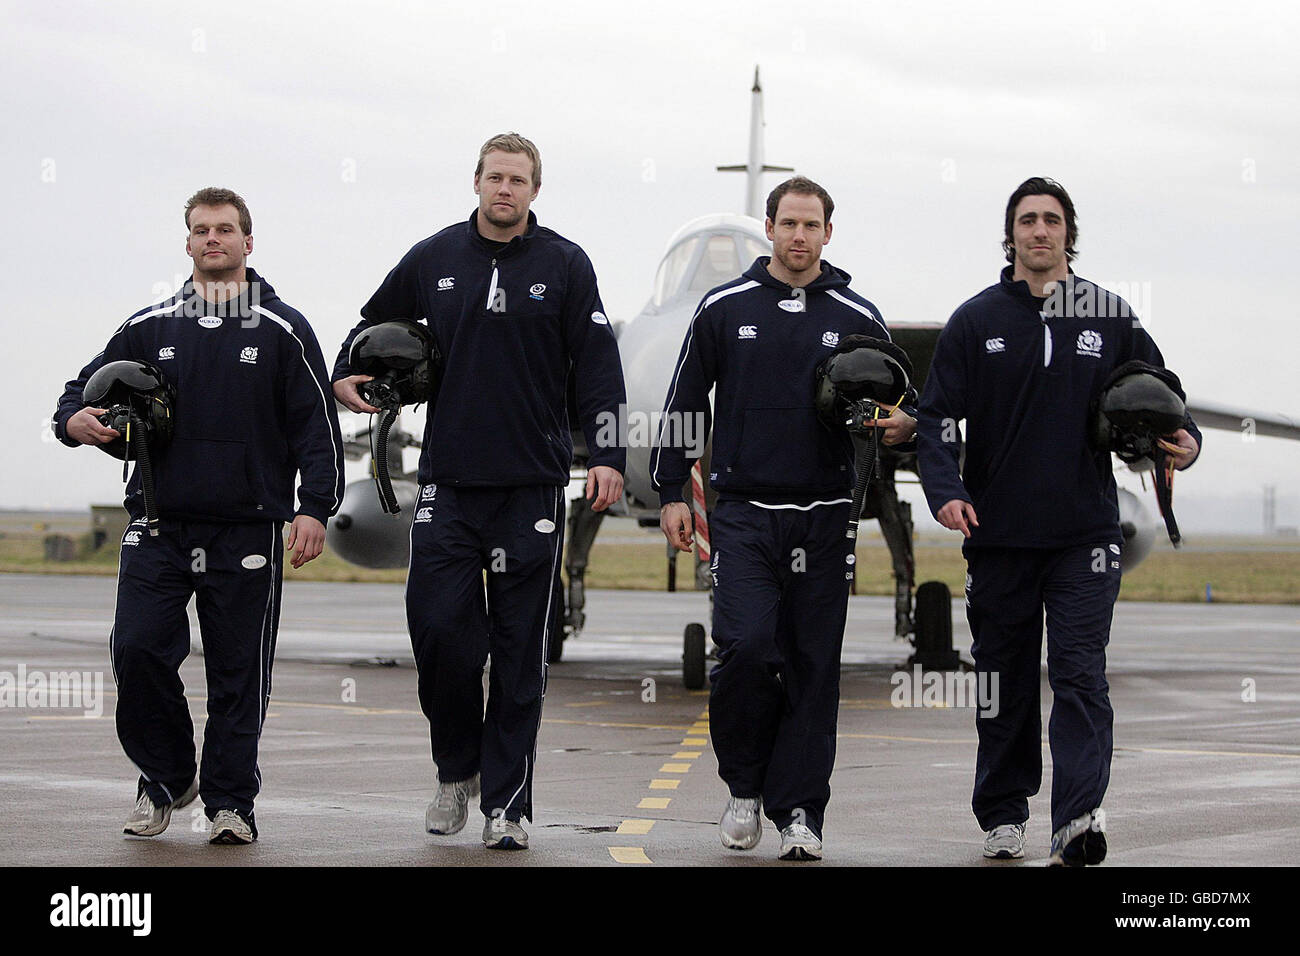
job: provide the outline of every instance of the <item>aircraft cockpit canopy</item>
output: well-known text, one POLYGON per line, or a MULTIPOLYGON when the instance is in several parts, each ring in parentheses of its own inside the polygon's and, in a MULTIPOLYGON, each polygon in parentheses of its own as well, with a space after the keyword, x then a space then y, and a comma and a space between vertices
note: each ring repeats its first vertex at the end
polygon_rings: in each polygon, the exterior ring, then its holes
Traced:
POLYGON ((759 256, 770 255, 770 244, 759 239, 752 228, 722 226, 713 230, 702 229, 686 236, 673 244, 661 263, 656 279, 652 304, 658 307, 686 294, 697 299, 710 289, 736 278, 759 256))

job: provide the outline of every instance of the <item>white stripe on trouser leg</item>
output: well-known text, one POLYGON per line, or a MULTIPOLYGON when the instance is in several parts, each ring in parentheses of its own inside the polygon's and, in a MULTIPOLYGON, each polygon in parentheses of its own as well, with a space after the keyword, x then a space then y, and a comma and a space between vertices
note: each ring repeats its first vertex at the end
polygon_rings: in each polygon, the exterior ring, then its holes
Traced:
POLYGON ((547 676, 547 659, 552 617, 551 611, 555 593, 555 579, 562 537, 560 518, 560 511, 564 488, 556 487, 556 501, 553 512, 556 538, 550 574, 548 578, 548 598, 544 623, 540 665, 541 677, 541 692, 539 704, 538 723, 534 735, 534 742, 531 761, 526 757, 523 780, 507 802, 507 808, 513 805, 514 801, 527 785, 531 766, 535 762, 537 745, 544 702, 547 676))

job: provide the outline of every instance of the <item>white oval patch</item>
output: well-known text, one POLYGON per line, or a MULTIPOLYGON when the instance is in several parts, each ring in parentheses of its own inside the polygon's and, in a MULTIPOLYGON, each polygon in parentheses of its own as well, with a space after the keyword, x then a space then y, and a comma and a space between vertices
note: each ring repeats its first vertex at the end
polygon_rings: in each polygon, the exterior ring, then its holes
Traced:
POLYGON ((545 284, 538 283, 531 286, 529 291, 533 295, 539 295, 543 294, 546 288, 545 284))
POLYGON ((800 312, 804 311, 804 304, 802 300, 794 299, 780 300, 777 306, 788 312, 800 312))
POLYGON ((245 568, 251 570, 256 570, 264 567, 267 563, 267 557, 257 554, 245 556, 241 561, 241 565, 245 568))
POLYGON ((541 533, 548 534, 554 531, 556 526, 554 522, 549 519, 541 519, 535 523, 534 528, 541 533))
POLYGON ((602 325, 609 325, 608 320, 604 313, 596 311, 592 313, 591 319, 594 323, 602 325))
POLYGON ((222 319, 219 317, 206 316, 198 319, 198 324, 205 328, 213 329, 219 327, 222 323, 222 319))

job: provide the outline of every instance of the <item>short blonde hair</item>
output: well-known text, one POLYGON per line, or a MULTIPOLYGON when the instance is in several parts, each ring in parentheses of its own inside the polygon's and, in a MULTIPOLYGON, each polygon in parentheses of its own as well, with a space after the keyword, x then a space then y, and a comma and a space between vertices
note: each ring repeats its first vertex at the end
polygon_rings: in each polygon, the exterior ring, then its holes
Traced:
POLYGON ((535 145, 528 139, 515 132, 494 135, 481 148, 475 175, 476 179, 482 174, 484 159, 489 152, 497 150, 509 153, 521 153, 527 155, 533 166, 532 184, 535 189, 541 185, 541 164, 540 155, 535 145))

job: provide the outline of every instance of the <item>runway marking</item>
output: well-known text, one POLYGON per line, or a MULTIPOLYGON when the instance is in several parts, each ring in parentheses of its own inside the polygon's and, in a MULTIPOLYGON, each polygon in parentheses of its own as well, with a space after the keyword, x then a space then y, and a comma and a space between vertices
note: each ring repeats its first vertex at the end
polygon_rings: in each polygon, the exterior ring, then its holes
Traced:
POLYGON ((708 744, 707 738, 701 737, 688 737, 682 739, 681 746, 686 747, 702 747, 708 744))
POLYGON ((639 847, 609 847, 608 851, 610 855, 617 863, 635 865, 648 865, 653 862, 647 857, 643 848, 639 847))
POLYGON ((617 834, 640 835, 644 835, 650 832, 655 822, 654 820, 640 819, 630 819, 622 821, 616 831, 617 834))
POLYGON ((673 798, 663 797, 644 797, 637 805, 637 809, 647 809, 658 810, 667 809, 673 798))
POLYGON ((693 760, 699 758, 703 752, 696 750, 688 751, 684 750, 673 753, 673 759, 678 759, 693 760))
POLYGON ((681 781, 678 779, 652 779, 649 785, 650 789, 668 789, 673 790, 677 789, 681 781))
POLYGON ((84 714, 79 713, 68 715, 29 715, 26 719, 33 720, 90 720, 105 719, 106 715, 84 714))
POLYGON ((1155 748, 1127 747, 1115 747, 1114 749, 1119 751, 1179 755, 1208 756, 1259 757, 1269 757, 1287 759, 1300 759, 1300 754, 1286 753, 1192 750, 1155 748))
POLYGON ((691 763, 664 763, 661 767, 658 772, 663 773, 676 773, 683 774, 688 772, 691 768, 691 763))

